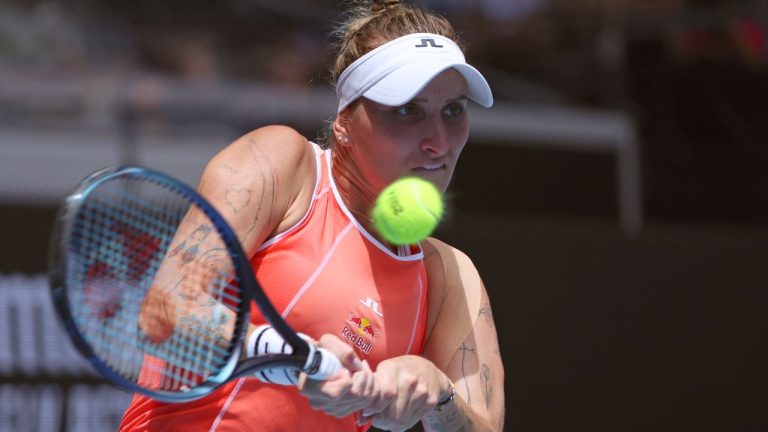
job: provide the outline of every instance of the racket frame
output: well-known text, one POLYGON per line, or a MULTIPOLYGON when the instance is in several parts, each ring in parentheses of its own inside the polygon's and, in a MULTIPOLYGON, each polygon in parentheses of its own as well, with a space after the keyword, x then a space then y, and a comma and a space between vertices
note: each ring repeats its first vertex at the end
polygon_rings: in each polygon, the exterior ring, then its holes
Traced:
POLYGON ((274 307, 257 282, 249 261, 236 235, 218 211, 193 189, 178 180, 159 172, 139 166, 106 167, 85 178, 59 208, 54 223, 49 250, 49 280, 52 299, 59 318, 78 351, 108 380, 127 391, 141 393, 159 401, 175 403, 196 400, 209 394, 228 381, 236 377, 252 374, 260 370, 272 368, 284 368, 311 369, 319 363, 320 355, 288 325, 274 307), (212 223, 226 246, 240 285, 242 306, 235 316, 233 336, 228 352, 229 357, 223 367, 201 384, 185 391, 150 390, 118 374, 98 356, 79 329, 71 312, 71 307, 67 294, 67 254, 75 217, 92 191, 102 184, 123 176, 130 176, 144 179, 174 190, 202 210, 212 223), (265 319, 293 348, 292 354, 270 354, 242 359, 244 346, 243 342, 249 324, 251 301, 256 303, 265 319))

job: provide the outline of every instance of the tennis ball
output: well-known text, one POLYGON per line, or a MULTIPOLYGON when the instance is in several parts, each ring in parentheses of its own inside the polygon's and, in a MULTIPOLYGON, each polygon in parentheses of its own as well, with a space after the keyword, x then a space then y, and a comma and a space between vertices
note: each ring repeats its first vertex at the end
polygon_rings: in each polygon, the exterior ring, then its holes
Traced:
POLYGON ((443 215, 443 202, 441 194, 431 182, 417 177, 404 177, 387 186, 378 196, 372 211, 372 217, 374 225, 383 238, 396 245, 416 244, 431 234, 437 226, 443 215))

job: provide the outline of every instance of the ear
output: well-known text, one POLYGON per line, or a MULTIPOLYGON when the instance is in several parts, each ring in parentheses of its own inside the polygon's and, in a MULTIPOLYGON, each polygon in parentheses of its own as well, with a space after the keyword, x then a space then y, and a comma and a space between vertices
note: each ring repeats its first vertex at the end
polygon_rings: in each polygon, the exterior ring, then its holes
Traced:
POLYGON ((350 114, 350 110, 345 108, 342 112, 337 115, 333 123, 332 131, 336 141, 338 145, 349 146, 350 144, 349 136, 348 117, 350 114))

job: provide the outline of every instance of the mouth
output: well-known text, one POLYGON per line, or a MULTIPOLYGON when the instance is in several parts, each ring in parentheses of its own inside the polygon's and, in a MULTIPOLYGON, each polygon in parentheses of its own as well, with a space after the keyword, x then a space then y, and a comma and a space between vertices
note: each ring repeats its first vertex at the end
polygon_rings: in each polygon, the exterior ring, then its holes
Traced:
POLYGON ((423 173, 434 172, 442 170, 446 168, 446 164, 442 163, 429 163, 431 164, 427 164, 413 168, 414 173, 415 172, 419 172, 423 173))

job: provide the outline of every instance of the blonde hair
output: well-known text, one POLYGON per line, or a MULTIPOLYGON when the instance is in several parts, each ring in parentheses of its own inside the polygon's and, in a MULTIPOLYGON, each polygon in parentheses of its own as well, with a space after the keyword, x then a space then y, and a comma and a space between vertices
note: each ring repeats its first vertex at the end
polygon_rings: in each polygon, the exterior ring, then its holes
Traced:
POLYGON ((398 0, 354 1, 347 15, 347 20, 341 23, 333 34, 336 41, 336 48, 335 59, 331 67, 331 81, 334 86, 340 74, 353 62, 378 46, 402 36, 414 33, 429 33, 438 34, 449 38, 461 46, 454 28, 446 18, 431 11, 410 5, 403 4, 398 0))
MULTIPOLYGON (((445 17, 431 11, 411 5, 402 4, 400 0, 352 0, 345 14, 346 18, 332 33, 334 60, 330 67, 329 79, 334 89, 341 73, 353 62, 382 44, 402 36, 415 33, 431 33, 448 37, 463 49, 463 45, 452 25, 445 17)), ((336 139, 332 132, 332 119, 320 130, 317 140, 324 148, 335 147, 336 139)))

